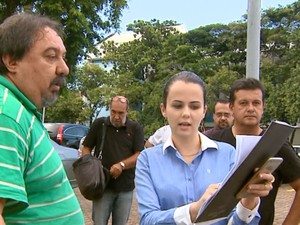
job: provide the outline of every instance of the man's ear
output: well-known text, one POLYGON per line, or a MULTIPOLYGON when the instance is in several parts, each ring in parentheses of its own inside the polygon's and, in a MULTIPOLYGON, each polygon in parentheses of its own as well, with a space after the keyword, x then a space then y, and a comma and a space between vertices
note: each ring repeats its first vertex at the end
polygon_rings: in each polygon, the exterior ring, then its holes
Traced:
POLYGON ((233 117, 234 117, 233 106, 234 108, 234 103, 229 103, 229 108, 231 112, 233 117))
POLYGON ((4 64, 9 72, 14 73, 16 70, 17 65, 17 61, 15 59, 11 59, 13 58, 9 55, 7 54, 2 56, 2 60, 4 64))
POLYGON ((229 103, 229 108, 232 112, 233 110, 233 103, 229 103))

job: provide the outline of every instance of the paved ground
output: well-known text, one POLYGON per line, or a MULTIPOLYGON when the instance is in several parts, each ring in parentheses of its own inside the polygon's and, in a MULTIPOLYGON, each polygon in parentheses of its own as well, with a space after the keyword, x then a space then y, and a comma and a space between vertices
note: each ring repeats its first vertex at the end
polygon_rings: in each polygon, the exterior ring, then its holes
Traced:
MULTIPOLYGON (((293 189, 292 189, 287 185, 283 185, 279 190, 279 192, 277 196, 276 205, 276 211, 274 225, 281 225, 288 211, 293 198, 295 193, 293 189)), ((76 189, 74 189, 84 213, 86 223, 84 224, 89 225, 93 225, 91 217, 91 201, 89 201, 83 198, 78 189, 77 187, 76 189)), ((137 210, 137 204, 135 198, 133 202, 133 203, 129 220, 127 225, 138 225, 139 223, 139 216, 137 210)))

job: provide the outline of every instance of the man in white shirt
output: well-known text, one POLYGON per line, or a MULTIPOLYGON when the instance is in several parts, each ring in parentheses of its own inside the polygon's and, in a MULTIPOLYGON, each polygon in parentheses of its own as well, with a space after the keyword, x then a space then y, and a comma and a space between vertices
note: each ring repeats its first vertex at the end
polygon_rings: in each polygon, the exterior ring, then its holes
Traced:
POLYGON ((155 133, 149 137, 145 144, 146 149, 147 148, 160 144, 164 143, 168 138, 171 134, 171 129, 169 125, 166 125, 157 129, 155 133))

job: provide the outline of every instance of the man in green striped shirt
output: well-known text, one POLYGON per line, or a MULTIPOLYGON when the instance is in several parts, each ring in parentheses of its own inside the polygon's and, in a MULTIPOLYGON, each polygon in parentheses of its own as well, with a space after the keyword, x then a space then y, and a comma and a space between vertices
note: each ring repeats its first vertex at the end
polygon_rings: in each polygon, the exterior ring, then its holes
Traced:
POLYGON ((63 43, 61 26, 56 22, 46 17, 27 14, 19 14, 7 18, 0 26, 0 107, 0 225, 5 224, 66 224, 75 225, 84 224, 82 211, 68 180, 61 161, 50 141, 47 130, 43 127, 40 110, 45 106, 53 103, 56 99, 59 91, 64 82, 69 70, 65 62, 66 49, 63 43))

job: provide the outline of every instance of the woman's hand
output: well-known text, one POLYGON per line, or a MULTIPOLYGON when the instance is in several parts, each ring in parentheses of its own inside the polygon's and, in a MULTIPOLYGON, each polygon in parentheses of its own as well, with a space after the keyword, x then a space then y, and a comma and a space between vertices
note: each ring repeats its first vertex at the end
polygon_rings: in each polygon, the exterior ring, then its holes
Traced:
POLYGON ((272 184, 275 180, 274 176, 270 173, 266 172, 261 172, 253 182, 248 185, 246 190, 247 190, 248 197, 240 199, 242 204, 245 208, 252 209, 256 207, 259 201, 258 197, 263 197, 268 195, 271 190, 273 189, 273 185, 272 184))
POLYGON ((273 189, 273 185, 272 185, 275 180, 274 176, 270 173, 268 172, 262 172, 258 174, 258 179, 252 183, 251 182, 248 186, 247 192, 255 196, 262 197, 267 196, 272 189, 273 189))
POLYGON ((196 218, 201 207, 204 202, 208 199, 217 191, 220 186, 220 184, 211 184, 206 190, 199 200, 196 202, 192 203, 191 207, 190 208, 190 215, 191 221, 195 221, 196 218))

